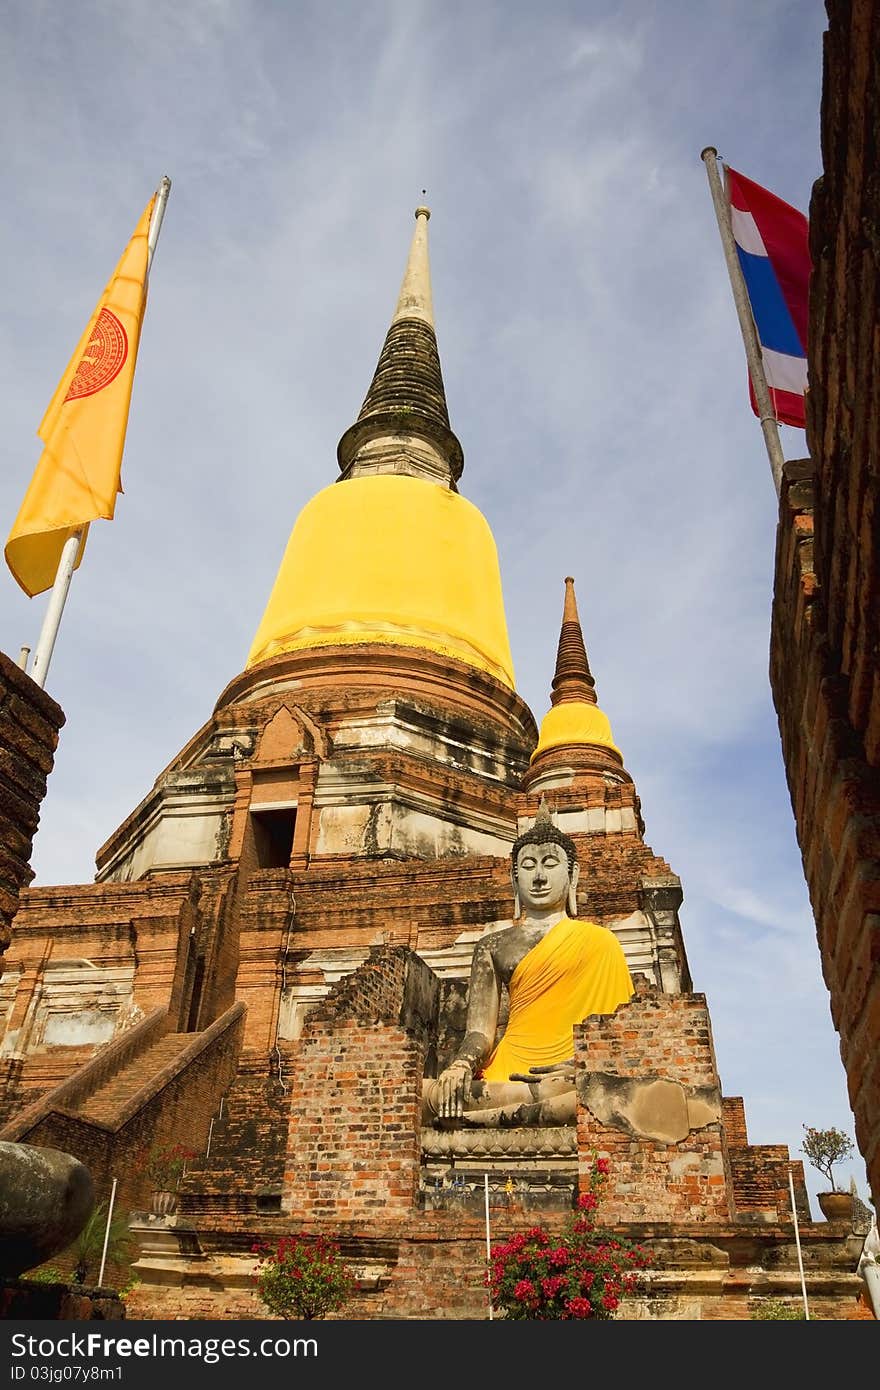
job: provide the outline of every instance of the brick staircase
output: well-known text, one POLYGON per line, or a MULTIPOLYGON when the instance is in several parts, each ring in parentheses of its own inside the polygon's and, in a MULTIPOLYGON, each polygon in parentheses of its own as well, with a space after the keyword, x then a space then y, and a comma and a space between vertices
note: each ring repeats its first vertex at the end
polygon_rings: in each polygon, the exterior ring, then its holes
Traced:
MULTIPOLYGON (((209 1153, 190 1164, 180 1189, 179 1208, 181 1214, 200 1215, 212 1212, 279 1211, 280 1205, 288 1127, 289 1079, 286 1088, 279 1082, 267 1058, 240 1061, 238 1074, 224 1097, 212 1124, 209 1153)), ((288 1079, 292 1068, 284 1066, 288 1079)))
POLYGON ((172 1063, 193 1040, 193 1034, 181 1033, 170 1033, 161 1037, 132 1059, 103 1085, 83 1101, 76 1112, 81 1120, 112 1127, 114 1121, 126 1108, 134 1096, 166 1066, 172 1063))
POLYGON ((108 1188, 111 1178, 119 1178, 118 1203, 129 1210, 147 1200, 147 1180, 142 1166, 132 1162, 132 1154, 145 1153, 157 1142, 200 1148, 205 1144, 211 1119, 235 1074, 243 1030, 245 1006, 238 1002, 202 1031, 193 1033, 166 1032, 167 1014, 159 1008, 132 1029, 110 1043, 78 1071, 19 1112, 0 1129, 0 1139, 52 1147, 74 1155, 89 1167, 97 1190, 108 1188))

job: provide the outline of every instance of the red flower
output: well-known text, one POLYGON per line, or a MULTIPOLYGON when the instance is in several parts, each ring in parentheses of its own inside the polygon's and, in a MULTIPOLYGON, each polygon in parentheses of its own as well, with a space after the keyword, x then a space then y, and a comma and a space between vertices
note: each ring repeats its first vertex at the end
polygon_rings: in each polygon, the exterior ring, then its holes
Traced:
POLYGON ((565 1285, 565 1281, 562 1276, 557 1275, 553 1276, 545 1276, 541 1281, 541 1290, 545 1297, 551 1298, 561 1290, 565 1285))
POLYGON ((595 1162, 595 1166, 596 1172, 603 1175, 607 1175, 610 1170, 609 1160, 604 1158, 598 1158, 595 1162))
POLYGON ((614 1317, 622 1298, 632 1293, 639 1285, 635 1270, 650 1263, 650 1255, 644 1248, 595 1230, 595 1210, 610 1167, 607 1160, 595 1160, 587 1191, 580 1194, 562 1235, 536 1225, 493 1248, 487 1266, 487 1281, 494 1305, 503 1315, 514 1319, 593 1318, 606 1319, 614 1317))
POLYGON ((569 1314, 573 1318, 586 1318, 592 1315, 592 1306, 589 1300, 583 1297, 577 1296, 567 1301, 566 1308, 569 1314))

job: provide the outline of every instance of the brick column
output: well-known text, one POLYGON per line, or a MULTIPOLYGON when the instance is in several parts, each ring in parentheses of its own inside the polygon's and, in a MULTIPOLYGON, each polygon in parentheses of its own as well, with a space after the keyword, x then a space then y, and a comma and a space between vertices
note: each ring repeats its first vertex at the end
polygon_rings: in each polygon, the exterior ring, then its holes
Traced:
POLYGON ((732 1214, 732 1184, 724 1140, 720 1087, 705 996, 701 994, 668 995, 639 978, 634 997, 609 1016, 594 1016, 574 1029, 578 1095, 578 1143, 581 1177, 588 1171, 594 1150, 610 1158, 611 1177, 600 1207, 602 1218, 610 1222, 645 1219, 690 1224, 729 1220, 732 1214))
POLYGON ((296 1088, 292 1100, 283 1191, 283 1208, 294 1218, 335 1222, 410 1214, 417 1206, 419 1185, 421 1088, 425 1059, 437 1015, 439 982, 424 962, 407 948, 375 947, 364 965, 341 981, 307 1018, 296 1059, 296 1088))

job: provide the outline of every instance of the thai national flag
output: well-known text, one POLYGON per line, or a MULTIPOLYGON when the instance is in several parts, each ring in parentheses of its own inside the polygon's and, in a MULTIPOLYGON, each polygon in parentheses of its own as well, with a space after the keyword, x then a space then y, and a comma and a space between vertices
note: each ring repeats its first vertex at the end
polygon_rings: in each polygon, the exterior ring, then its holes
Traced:
MULTIPOLYGON (((733 233, 762 352, 765 375, 778 422, 803 428, 805 424, 805 394, 807 387, 808 290, 811 267, 808 240, 808 221, 804 214, 726 165, 726 176, 733 233)), ((750 399, 755 414, 760 415, 750 379, 750 399)))

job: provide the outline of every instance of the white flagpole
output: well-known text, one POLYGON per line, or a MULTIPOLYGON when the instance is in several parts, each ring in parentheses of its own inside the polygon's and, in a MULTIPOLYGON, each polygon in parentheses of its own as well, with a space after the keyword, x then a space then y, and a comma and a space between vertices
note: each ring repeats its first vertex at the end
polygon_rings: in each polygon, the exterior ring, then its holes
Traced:
POLYGON ((795 1198, 793 1179, 791 1167, 789 1165, 789 1184, 791 1205, 793 1218, 800 1275, 805 1319, 809 1321, 810 1317, 799 1233, 799 1226, 795 1198))
POLYGON ((87 526, 68 537, 64 545, 34 654, 30 673, 31 677, 40 688, 44 688, 46 675, 53 651, 77 557, 88 530, 87 526))
MULTIPOLYGON (((489 1178, 488 1173, 484 1173, 485 1224, 486 1230, 486 1247, 487 1273, 491 1279, 491 1248, 489 1202, 489 1178)), ((488 1286, 488 1319, 493 1321, 493 1308, 490 1282, 488 1286)))
POLYGON ((706 169, 745 350, 748 367, 758 408, 776 494, 780 496, 784 461, 779 428, 766 379, 761 351, 747 290, 741 268, 732 229, 728 201, 723 190, 718 170, 717 151, 714 147, 707 147, 700 153, 706 169))
POLYGON ((112 1181, 112 1188, 108 1208, 107 1221, 105 1231, 101 1263, 98 1280, 98 1285, 99 1289, 103 1285, 103 1281, 107 1251, 114 1204, 117 1185, 117 1179, 114 1177, 112 1181))
POLYGON ((167 176, 163 176, 158 189, 156 203, 153 210, 148 237, 148 250, 147 275, 149 275, 171 187, 171 179, 167 176))
MULTIPOLYGON (((40 688, 44 688, 47 674, 77 558, 88 533, 88 525, 68 537, 64 545, 31 666, 30 676, 40 688)), ((164 175, 159 186, 148 233, 147 278, 150 271, 171 187, 171 179, 164 175)))

